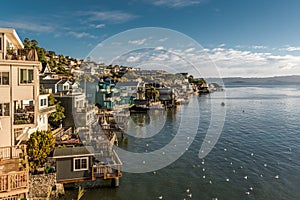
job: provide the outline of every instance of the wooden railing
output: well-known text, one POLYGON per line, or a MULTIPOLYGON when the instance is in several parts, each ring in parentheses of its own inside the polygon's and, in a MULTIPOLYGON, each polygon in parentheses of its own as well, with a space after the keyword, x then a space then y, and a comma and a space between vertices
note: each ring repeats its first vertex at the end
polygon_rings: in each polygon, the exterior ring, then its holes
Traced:
POLYGON ((96 180, 98 178, 108 179, 113 178, 121 177, 122 175, 122 164, 119 158, 114 150, 113 149, 111 158, 107 159, 107 162, 98 163, 93 165, 92 170, 92 180, 96 180))
POLYGON ((4 160, 9 159, 19 158, 20 154, 21 152, 22 154, 22 151, 21 146, 12 146, 10 147, 0 147, 0 160, 4 160))
POLYGON ((0 175, 0 193, 3 192, 8 192, 14 190, 28 188, 28 171, 22 171, 18 172, 12 172, 2 175, 0 175))

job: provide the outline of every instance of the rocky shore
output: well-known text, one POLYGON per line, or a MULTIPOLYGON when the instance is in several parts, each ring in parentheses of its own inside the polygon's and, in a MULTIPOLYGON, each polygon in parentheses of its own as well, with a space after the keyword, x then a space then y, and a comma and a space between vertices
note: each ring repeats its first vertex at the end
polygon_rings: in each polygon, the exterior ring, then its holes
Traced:
POLYGON ((56 198, 62 195, 64 195, 64 188, 62 184, 60 184, 56 183, 56 174, 43 174, 39 175, 30 175, 29 182, 29 198, 35 200, 43 200, 48 198, 51 199, 56 198))

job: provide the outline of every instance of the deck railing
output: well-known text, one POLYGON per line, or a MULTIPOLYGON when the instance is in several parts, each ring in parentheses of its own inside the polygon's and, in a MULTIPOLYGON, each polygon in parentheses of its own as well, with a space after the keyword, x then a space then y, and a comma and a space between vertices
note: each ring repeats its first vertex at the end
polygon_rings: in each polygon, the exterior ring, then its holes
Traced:
POLYGON ((28 171, 22 171, 18 172, 12 172, 2 175, 0 175, 0 193, 3 192, 8 192, 14 190, 20 189, 24 189, 28 188, 28 171))
POLYGON ((0 147, 0 160, 4 160, 9 159, 19 158, 20 157, 20 153, 22 153, 21 146, 12 146, 8 147, 0 147))
POLYGON ((97 178, 101 178, 105 179, 121 177, 122 175, 122 163, 114 150, 113 149, 111 159, 106 163, 98 163, 93 165, 92 170, 92 180, 96 180, 97 178))

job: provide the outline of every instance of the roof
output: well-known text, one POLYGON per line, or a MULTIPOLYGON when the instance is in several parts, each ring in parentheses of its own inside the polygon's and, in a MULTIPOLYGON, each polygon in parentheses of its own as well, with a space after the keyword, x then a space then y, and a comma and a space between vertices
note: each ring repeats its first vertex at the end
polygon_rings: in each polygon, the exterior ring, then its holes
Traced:
POLYGON ((59 84, 63 84, 67 83, 72 84, 67 80, 69 79, 62 79, 60 83, 59 81, 59 84))
POLYGON ((0 28, 0 33, 2 33, 6 34, 7 38, 13 43, 15 47, 20 48, 24 48, 23 44, 15 30, 16 29, 8 28, 0 28))
POLYGON ((135 87, 133 86, 137 87, 139 83, 140 82, 119 82, 115 85, 118 87, 135 87))
POLYGON ((62 80, 60 79, 41 79, 40 82, 40 84, 57 84, 62 80))
POLYGON ((53 154, 53 158, 64 158, 80 156, 93 156, 94 154, 94 150, 92 146, 84 146, 80 147, 74 147, 60 148, 56 147, 53 154))

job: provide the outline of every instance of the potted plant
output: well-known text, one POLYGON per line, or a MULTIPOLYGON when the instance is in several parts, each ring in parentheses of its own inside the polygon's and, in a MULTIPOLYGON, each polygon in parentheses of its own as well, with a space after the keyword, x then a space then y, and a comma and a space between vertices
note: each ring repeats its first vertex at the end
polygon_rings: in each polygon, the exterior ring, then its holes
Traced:
POLYGON ((13 56, 17 55, 16 54, 16 51, 13 47, 9 47, 8 49, 7 47, 7 51, 6 58, 10 60, 14 57, 13 56))

